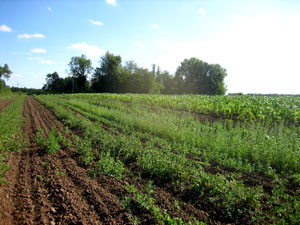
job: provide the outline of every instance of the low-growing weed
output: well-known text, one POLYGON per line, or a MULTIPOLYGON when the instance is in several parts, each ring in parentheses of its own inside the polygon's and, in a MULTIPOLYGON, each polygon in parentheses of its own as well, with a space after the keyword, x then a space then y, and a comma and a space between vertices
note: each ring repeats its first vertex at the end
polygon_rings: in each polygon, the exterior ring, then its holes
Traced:
POLYGON ((46 135, 43 129, 40 129, 36 134, 36 141, 38 145, 39 146, 45 149, 47 153, 52 154, 56 153, 60 148, 63 141, 63 138, 61 133, 59 131, 56 135, 56 127, 52 127, 52 128, 48 135, 46 135))
POLYGON ((65 176, 66 174, 66 170, 61 171, 57 168, 55 168, 56 174, 60 176, 65 176))
POLYGON ((123 174, 125 170, 123 164, 120 160, 115 160, 110 154, 110 152, 101 152, 100 155, 100 159, 95 163, 95 167, 94 169, 90 169, 90 174, 92 177, 96 177, 97 175, 101 173, 112 176, 112 177, 121 178, 123 177, 123 174))
MULTIPOLYGON (((184 222, 181 218, 175 217, 170 216, 166 209, 162 211, 159 207, 155 205, 155 199, 153 196, 152 182, 151 181, 146 185, 145 189, 140 190, 140 191, 133 185, 131 185, 127 184, 126 189, 133 196, 125 196, 125 197, 122 203, 123 207, 128 211, 131 212, 130 209, 132 206, 132 204, 137 204, 137 206, 143 209, 148 210, 153 214, 153 218, 157 224, 181 225, 186 224, 191 224, 190 222, 188 223, 184 222)), ((204 223, 196 220, 195 219, 193 224, 204 225, 206 224, 204 223)), ((178 208, 178 201, 177 206, 178 210, 181 207, 178 208)), ((174 201, 175 205, 176 207, 176 201, 175 203, 174 201)))

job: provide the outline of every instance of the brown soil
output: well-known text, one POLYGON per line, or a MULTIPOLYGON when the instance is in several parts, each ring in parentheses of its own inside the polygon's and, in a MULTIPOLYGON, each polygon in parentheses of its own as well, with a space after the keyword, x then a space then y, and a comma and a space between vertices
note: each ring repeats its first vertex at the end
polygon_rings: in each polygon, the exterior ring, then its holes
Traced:
POLYGON ((13 99, 7 99, 5 100, 0 100, 0 112, 8 105, 15 100, 13 99))
MULTIPOLYGON (((35 141, 35 134, 39 128, 43 128, 47 134, 54 125, 62 130, 54 115, 48 110, 44 108, 32 97, 28 97, 25 101, 23 112, 24 120, 28 122, 24 125, 23 130, 29 143, 28 147, 20 152, 10 154, 8 162, 12 168, 6 174, 4 179, 10 183, 0 187, 0 224, 105 224, 130 224, 128 215, 121 206, 115 194, 111 193, 109 180, 103 177, 103 183, 99 183, 95 180, 91 179, 87 176, 87 171, 78 166, 77 162, 73 159, 69 151, 61 150, 53 155, 49 154, 45 154, 44 150, 38 147, 35 141)), ((119 189, 125 189, 121 185, 119 189)))

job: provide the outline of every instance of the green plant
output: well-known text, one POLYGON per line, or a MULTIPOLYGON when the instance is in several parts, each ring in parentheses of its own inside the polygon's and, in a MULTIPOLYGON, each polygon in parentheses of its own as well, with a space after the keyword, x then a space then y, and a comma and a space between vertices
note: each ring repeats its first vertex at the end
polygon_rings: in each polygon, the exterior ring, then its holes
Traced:
POLYGON ((56 174, 60 176, 65 176, 66 174, 66 170, 61 171, 57 168, 55 168, 56 174))
POLYGON ((52 154, 56 153, 60 148, 61 147, 60 144, 62 143, 63 139, 62 135, 59 131, 56 135, 56 127, 52 127, 51 131, 48 134, 48 135, 45 134, 43 129, 39 129, 39 130, 36 134, 36 141, 38 145, 39 146, 45 149, 47 153, 52 154))
POLYGON ((124 171, 123 163, 121 161, 117 160, 115 160, 112 156, 111 158, 110 152, 101 152, 100 155, 100 159, 95 163, 95 167, 94 169, 90 169, 90 174, 92 177, 96 177, 99 173, 101 173, 112 176, 118 178, 122 178, 124 171))

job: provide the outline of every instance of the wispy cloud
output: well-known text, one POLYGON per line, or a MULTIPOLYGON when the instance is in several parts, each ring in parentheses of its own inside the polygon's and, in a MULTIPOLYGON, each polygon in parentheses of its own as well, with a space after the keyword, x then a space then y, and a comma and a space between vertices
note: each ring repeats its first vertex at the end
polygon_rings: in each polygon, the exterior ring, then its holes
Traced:
POLYGON ((33 75, 33 78, 37 78, 36 79, 41 77, 38 75, 33 75))
POLYGON ((206 12, 205 9, 201 8, 199 9, 199 13, 203 15, 207 13, 206 12))
POLYGON ((12 29, 4 24, 0 26, 0 31, 3 32, 11 32, 12 30, 12 29))
POLYGON ((56 64, 56 62, 51 60, 45 60, 40 57, 31 57, 27 58, 30 60, 34 60, 38 61, 42 64, 45 64, 52 65, 56 64))
POLYGON ((102 55, 105 54, 106 51, 102 49, 97 46, 93 45, 90 45, 85 42, 80 42, 82 43, 71 44, 71 45, 67 47, 67 49, 71 49, 80 51, 86 55, 86 56, 94 58, 98 58, 102 55))
POLYGON ((39 48, 38 48, 31 49, 31 52, 34 53, 45 53, 48 51, 45 49, 39 48))
POLYGON ((28 57, 29 60, 41 60, 41 58, 39 57, 28 57))
POLYGON ((158 24, 153 24, 152 27, 156 29, 160 27, 158 24))
POLYGON ((143 44, 140 42, 138 41, 134 43, 134 46, 141 47, 143 44))
POLYGON ((42 60, 44 59, 40 60, 40 63, 43 64, 53 65, 57 63, 56 62, 51 60, 42 60))
POLYGON ((42 34, 37 34, 39 33, 35 34, 31 34, 23 33, 25 34, 18 35, 19 40, 20 39, 24 39, 37 38, 45 38, 46 36, 42 34))
POLYGON ((51 7, 47 6, 48 11, 52 12, 53 10, 51 7))
POLYGON ((106 3, 112 5, 112 6, 116 6, 117 5, 116 0, 106 0, 106 3))
POLYGON ((91 19, 88 20, 91 24, 100 26, 104 24, 103 23, 99 21, 95 21, 91 19))
POLYGON ((13 74, 12 73, 11 78, 22 78, 24 76, 21 74, 13 74))

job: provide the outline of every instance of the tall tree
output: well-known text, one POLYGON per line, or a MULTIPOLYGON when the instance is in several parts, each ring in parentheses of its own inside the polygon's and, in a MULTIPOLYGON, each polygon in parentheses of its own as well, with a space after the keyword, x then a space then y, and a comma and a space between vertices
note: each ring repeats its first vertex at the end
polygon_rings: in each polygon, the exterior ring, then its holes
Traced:
POLYGON ((12 72, 9 68, 7 64, 6 64, 2 67, 1 65, 0 68, 0 79, 2 79, 2 77, 7 79, 10 78, 10 77, 12 73, 12 72))
POLYGON ((106 52, 106 54, 100 58, 100 67, 96 68, 95 74, 93 75, 92 80, 92 89, 97 92, 112 92, 116 93, 120 92, 121 86, 122 81, 120 75, 121 64, 122 60, 121 61, 121 56, 116 56, 109 52, 106 52))
POLYGON ((64 91, 64 79, 59 77, 58 73, 56 72, 54 72, 54 73, 46 75, 46 83, 43 87, 42 89, 46 91, 48 91, 54 93, 63 93, 64 91))
POLYGON ((72 57, 70 63, 68 64, 69 66, 69 74, 72 76, 73 80, 73 91, 76 92, 86 92, 88 89, 87 75, 91 73, 93 69, 91 63, 92 62, 88 59, 87 59, 85 55, 83 55, 79 57, 72 57))
POLYGON ((163 94, 174 94, 176 93, 174 76, 170 75, 168 71, 164 70, 166 71, 160 72, 160 71, 156 73, 156 81, 160 83, 161 84, 160 89, 160 93, 163 94))
POLYGON ((177 69, 175 76, 175 80, 177 84, 177 88, 179 92, 191 94, 207 94, 211 95, 220 94, 225 94, 226 88, 225 89, 224 79, 226 75, 226 70, 216 63, 211 65, 199 59, 195 58, 191 58, 189 59, 185 59, 177 69))

